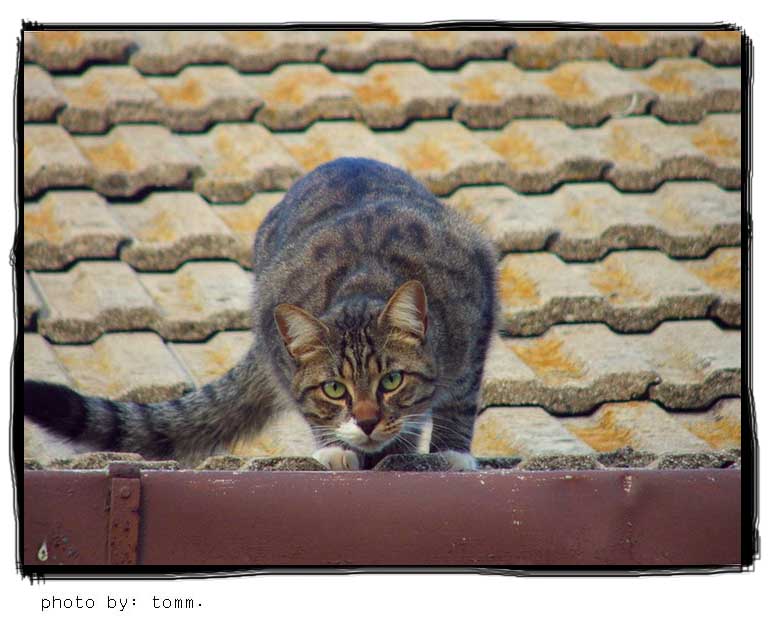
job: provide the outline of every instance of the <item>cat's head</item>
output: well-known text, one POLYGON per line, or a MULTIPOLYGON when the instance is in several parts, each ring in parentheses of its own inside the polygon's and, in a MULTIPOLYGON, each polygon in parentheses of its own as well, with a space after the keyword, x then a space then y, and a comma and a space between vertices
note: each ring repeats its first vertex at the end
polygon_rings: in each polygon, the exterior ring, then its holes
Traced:
POLYGON ((294 305, 282 304, 275 309, 275 322, 288 352, 295 362, 295 372, 291 385, 292 393, 300 408, 324 443, 345 443, 363 452, 379 452, 392 442, 418 435, 426 418, 436 386, 435 362, 425 342, 428 325, 427 300, 423 286, 418 281, 409 281, 396 290, 383 307, 375 308, 367 306, 343 307, 323 321, 294 305))

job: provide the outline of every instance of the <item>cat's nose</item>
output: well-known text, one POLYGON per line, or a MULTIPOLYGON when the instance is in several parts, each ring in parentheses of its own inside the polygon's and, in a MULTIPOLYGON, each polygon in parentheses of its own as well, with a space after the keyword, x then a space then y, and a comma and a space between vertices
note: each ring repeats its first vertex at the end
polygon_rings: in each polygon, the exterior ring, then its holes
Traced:
POLYGON ((379 420, 376 418, 370 418, 366 419, 358 420, 357 424, 366 435, 369 436, 376 426, 379 420))

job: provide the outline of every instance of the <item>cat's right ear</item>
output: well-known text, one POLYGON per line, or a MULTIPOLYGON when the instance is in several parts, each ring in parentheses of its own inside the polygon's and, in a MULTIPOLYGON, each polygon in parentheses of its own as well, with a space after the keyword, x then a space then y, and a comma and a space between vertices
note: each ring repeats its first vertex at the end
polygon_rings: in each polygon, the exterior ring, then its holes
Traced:
POLYGON ((325 340, 329 333, 328 327, 318 319, 299 307, 289 304, 279 304, 274 311, 275 323, 289 353, 295 360, 301 362, 307 357, 325 348, 325 340))

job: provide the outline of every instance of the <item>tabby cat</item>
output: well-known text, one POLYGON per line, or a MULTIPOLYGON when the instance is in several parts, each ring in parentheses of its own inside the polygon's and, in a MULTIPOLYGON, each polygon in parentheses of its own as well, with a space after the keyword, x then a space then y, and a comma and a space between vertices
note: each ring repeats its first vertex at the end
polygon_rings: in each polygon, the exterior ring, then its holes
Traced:
POLYGON ((422 427, 432 418, 431 452, 443 452, 454 469, 475 468, 470 447, 484 363, 497 312, 495 289, 496 257, 492 246, 465 219, 446 207, 409 175, 391 166, 368 159, 344 158, 322 165, 295 183, 258 229, 254 245, 253 343, 243 359, 221 378, 175 400, 147 405, 82 396, 65 386, 25 380, 24 415, 56 434, 97 449, 136 452, 150 458, 174 458, 188 464, 228 450, 235 442, 255 435, 272 411, 298 409, 310 425, 319 447, 314 456, 332 470, 370 468, 387 454, 415 452, 422 427))

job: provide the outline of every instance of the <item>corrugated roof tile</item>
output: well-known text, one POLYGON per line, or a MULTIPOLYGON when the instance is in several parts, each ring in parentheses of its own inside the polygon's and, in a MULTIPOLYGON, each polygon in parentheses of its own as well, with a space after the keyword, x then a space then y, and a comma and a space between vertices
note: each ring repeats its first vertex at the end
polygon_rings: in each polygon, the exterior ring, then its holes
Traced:
POLYGON ((284 196, 284 192, 268 192, 256 194, 245 203, 238 205, 221 205, 213 207, 213 211, 226 225, 236 239, 237 245, 234 256, 245 268, 252 268, 253 256, 253 245, 256 231, 265 217, 272 208, 281 201, 284 196))
POLYGON ((81 153, 72 137, 60 126, 53 124, 24 124, 23 151, 24 197, 32 197, 47 189, 65 187, 84 187, 92 184, 95 172, 89 160, 81 153))
POLYGON ((716 65, 740 65, 742 52, 741 37, 741 32, 737 31, 704 31, 699 33, 700 39, 700 43, 697 52, 698 56, 716 65))
POLYGON ((23 70, 23 118, 24 122, 46 122, 54 120, 58 112, 65 104, 65 99, 56 87, 54 81, 48 73, 36 65, 24 65, 23 70))
POLYGON ((36 333, 24 333, 23 342, 23 358, 25 379, 44 381, 67 385, 71 385, 71 381, 58 359, 51 345, 40 335, 36 333))
POLYGON ((23 297, 23 325, 25 330, 29 329, 35 322, 42 306, 41 301, 33 286, 30 277, 25 270, 23 277, 23 287, 22 291, 23 297))
POLYGON ((685 428, 709 445, 713 449, 720 450, 738 448, 741 443, 741 417, 742 413, 741 400, 737 398, 725 398, 718 401, 706 411, 694 412, 672 412, 671 416, 679 422, 685 428))
POLYGON ((134 34, 130 32, 114 31, 76 31, 51 30, 43 31, 24 32, 24 62, 34 62, 52 71, 68 71, 80 69, 84 65, 99 61, 103 62, 120 63, 125 60, 134 43, 134 34))

